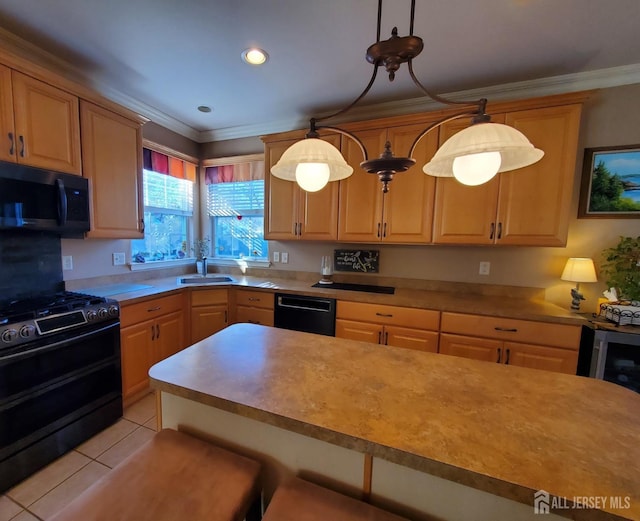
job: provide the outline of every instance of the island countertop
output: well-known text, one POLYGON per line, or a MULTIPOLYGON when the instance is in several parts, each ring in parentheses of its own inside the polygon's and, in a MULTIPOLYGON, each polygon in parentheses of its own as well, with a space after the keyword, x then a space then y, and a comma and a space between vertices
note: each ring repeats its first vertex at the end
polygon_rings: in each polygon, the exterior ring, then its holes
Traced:
POLYGON ((570 502, 579 497, 627 497, 630 508, 615 509, 608 503, 600 510, 571 510, 565 514, 577 519, 640 519, 640 442, 640 395, 619 386, 599 380, 403 349, 390 349, 367 343, 247 324, 235 324, 151 367, 150 375, 153 388, 373 456, 529 505, 538 489, 570 502))

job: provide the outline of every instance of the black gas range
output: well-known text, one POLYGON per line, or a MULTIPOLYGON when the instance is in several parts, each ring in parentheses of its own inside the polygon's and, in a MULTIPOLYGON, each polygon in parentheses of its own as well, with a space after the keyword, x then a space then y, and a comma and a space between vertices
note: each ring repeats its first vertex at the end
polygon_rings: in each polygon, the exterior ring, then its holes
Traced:
POLYGON ((113 423, 122 416, 119 306, 117 301, 85 294, 64 291, 0 302, 0 492, 4 491, 113 423))
POLYGON ((64 291, 48 295, 8 301, 0 304, 0 350, 40 340, 46 341, 46 337, 63 331, 88 325, 96 325, 119 317, 119 306, 117 301, 101 297, 72 292, 64 291))

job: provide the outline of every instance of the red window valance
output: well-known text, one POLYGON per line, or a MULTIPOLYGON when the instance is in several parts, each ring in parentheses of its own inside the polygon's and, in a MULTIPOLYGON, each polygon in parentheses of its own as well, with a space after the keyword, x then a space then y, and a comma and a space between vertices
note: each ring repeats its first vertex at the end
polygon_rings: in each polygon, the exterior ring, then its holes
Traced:
POLYGON ((196 165, 147 148, 143 148, 143 161, 145 169, 182 179, 186 179, 195 182, 196 180, 196 165))

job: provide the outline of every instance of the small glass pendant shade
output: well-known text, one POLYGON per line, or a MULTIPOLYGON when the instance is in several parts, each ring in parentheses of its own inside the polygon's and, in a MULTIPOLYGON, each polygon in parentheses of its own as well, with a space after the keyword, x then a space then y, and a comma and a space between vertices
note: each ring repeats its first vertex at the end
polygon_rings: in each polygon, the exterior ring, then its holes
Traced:
POLYGON ((278 178, 289 181, 297 181, 300 186, 306 190, 305 186, 315 188, 314 192, 322 188, 327 182, 336 181, 349 177, 353 172, 353 168, 346 163, 339 150, 328 142, 315 138, 306 138, 291 145, 283 154, 280 159, 271 169, 271 173, 278 178), (315 175, 314 171, 325 178, 327 169, 316 166, 321 164, 327 164, 329 171, 328 180, 320 187, 321 181, 316 182, 308 177, 315 175), (298 165, 310 164, 309 166, 298 169, 298 165), (316 165, 311 168, 311 164, 316 165))
POLYGON ((481 184, 492 178, 495 173, 509 171, 528 166, 540 160, 543 156, 544 152, 534 147, 523 134, 516 129, 507 125, 492 123, 477 123, 457 133, 447 140, 438 150, 430 162, 423 167, 423 171, 429 175, 439 177, 455 177, 468 180, 467 184, 481 184), (486 180, 474 179, 473 172, 473 156, 466 161, 460 161, 454 166, 454 160, 461 156, 472 156, 477 153, 477 160, 487 160, 486 152, 500 152, 500 160, 498 166, 494 160, 493 165, 486 168, 497 169, 493 173, 488 171, 481 174, 486 180), (461 164, 467 162, 466 168, 461 164), (459 172, 454 174, 454 168, 459 172))

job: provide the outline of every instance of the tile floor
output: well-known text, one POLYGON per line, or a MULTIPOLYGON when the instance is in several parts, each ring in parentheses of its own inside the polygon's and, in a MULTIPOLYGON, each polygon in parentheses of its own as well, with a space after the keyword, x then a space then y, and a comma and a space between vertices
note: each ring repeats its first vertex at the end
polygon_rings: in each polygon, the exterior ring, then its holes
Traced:
POLYGON ((114 424, 6 492, 0 496, 0 521, 28 521, 45 520, 53 515, 84 490, 153 436, 156 428, 155 394, 150 394, 126 409, 122 418, 114 424))

